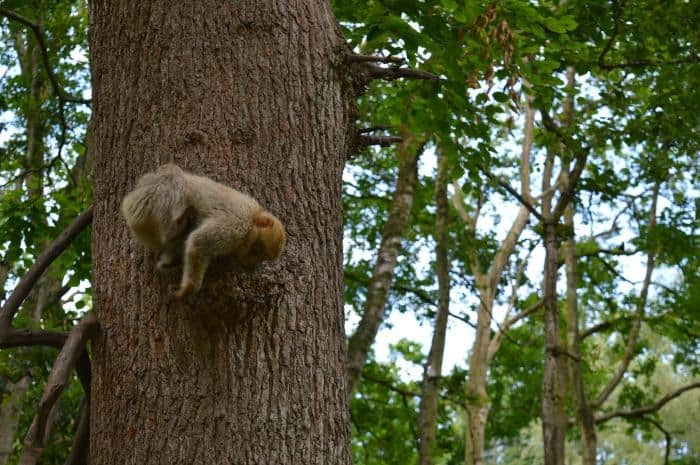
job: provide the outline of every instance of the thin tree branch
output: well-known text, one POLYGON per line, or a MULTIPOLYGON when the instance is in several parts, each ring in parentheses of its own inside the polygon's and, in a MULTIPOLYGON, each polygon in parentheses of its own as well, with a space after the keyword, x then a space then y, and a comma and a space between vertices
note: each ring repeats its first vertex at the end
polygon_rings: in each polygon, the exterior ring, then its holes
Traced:
POLYGON ((477 329, 477 326, 467 318, 460 315, 454 314, 456 313, 449 312, 448 315, 453 318, 458 320, 466 324, 474 329, 477 329))
POLYGON ((68 383, 73 369, 83 354, 87 341, 96 334, 98 327, 98 321, 94 314, 88 313, 81 320, 79 324, 74 327, 65 343, 54 364, 38 407, 36 415, 24 440, 24 447, 19 461, 20 465, 35 465, 43 449, 51 429, 57 401, 68 383))
POLYGON ((683 386, 665 395, 652 404, 646 406, 628 410, 616 410, 604 413, 596 417, 596 423, 603 423, 615 418, 638 418, 655 412, 659 410, 669 402, 683 394, 685 392, 694 389, 700 388, 700 381, 696 381, 683 386))
POLYGON ((622 6, 615 0, 613 0, 612 4, 614 9, 613 24, 613 29, 608 40, 605 45, 599 56, 598 61, 599 65, 602 67, 604 63, 604 58, 611 48, 615 39, 618 36, 620 19, 622 12, 622 6))
MULTIPOLYGON (((603 321, 588 328, 580 333, 580 341, 596 333, 608 330, 621 323, 621 322, 628 321, 636 317, 634 316, 627 315, 609 320, 603 321)), ((663 319, 673 313, 669 311, 652 317, 646 317, 642 318, 642 321, 653 321, 663 319)))
POLYGON ((34 35, 40 48, 44 66, 54 93, 61 103, 65 102, 69 103, 88 104, 92 102, 88 99, 84 99, 71 96, 60 86, 51 66, 49 60, 48 48, 42 26, 23 16, 5 7, 0 7, 0 15, 20 23, 29 28, 34 35))
POLYGON ((524 206, 540 221, 543 219, 541 214, 536 210, 532 204, 521 195, 507 183, 497 176, 492 173, 482 165, 480 163, 476 165, 487 177, 495 182, 504 189, 510 194, 514 197, 524 206))
POLYGON ((664 465, 669 465, 671 450, 672 437, 669 431, 662 426, 660 422, 657 421, 652 418, 646 416, 641 419, 648 422, 652 424, 660 431, 664 434, 665 438, 665 446, 664 465))
POLYGON ((35 284, 48 267, 70 244, 77 235, 91 223, 93 216, 93 208, 91 205, 87 210, 77 217, 59 236, 51 245, 38 256, 36 261, 27 273, 19 282, 10 296, 0 310, 0 334, 6 332, 10 332, 11 323, 14 316, 20 306, 29 294, 35 284))
POLYGON ((87 465, 88 452, 89 448, 90 418, 90 408, 89 393, 86 393, 81 402, 79 413, 78 424, 69 455, 63 465, 87 465))
POLYGON ((612 64, 597 64, 601 69, 610 70, 616 69, 639 68, 685 64, 695 64, 700 63, 700 55, 691 56, 672 60, 648 60, 644 59, 612 64))

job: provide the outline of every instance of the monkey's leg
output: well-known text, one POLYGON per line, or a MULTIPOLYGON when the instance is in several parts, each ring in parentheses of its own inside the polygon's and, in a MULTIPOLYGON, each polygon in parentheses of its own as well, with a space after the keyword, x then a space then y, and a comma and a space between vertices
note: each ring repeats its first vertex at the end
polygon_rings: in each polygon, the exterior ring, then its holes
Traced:
POLYGON ((243 239, 243 234, 230 226, 230 221, 225 218, 212 218, 205 221, 190 234, 185 243, 184 266, 180 288, 174 293, 174 297, 180 299, 188 294, 198 292, 201 288, 205 272, 212 258, 233 252, 243 239))

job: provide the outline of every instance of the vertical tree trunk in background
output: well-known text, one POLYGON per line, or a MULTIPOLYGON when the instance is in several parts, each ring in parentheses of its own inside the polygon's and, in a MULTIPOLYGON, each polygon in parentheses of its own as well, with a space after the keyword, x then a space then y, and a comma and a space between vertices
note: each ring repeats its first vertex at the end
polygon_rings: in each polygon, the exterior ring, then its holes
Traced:
POLYGON ((438 413, 439 382, 442 375, 442 368, 448 318, 449 314, 450 288, 447 226, 449 218, 449 211, 447 193, 447 160, 439 147, 437 151, 438 163, 438 170, 435 183, 436 213, 435 239, 436 243, 436 272, 438 280, 438 304, 432 341, 423 377, 418 421, 419 425, 419 465, 431 465, 433 444, 435 440, 438 413))
MULTIPOLYGON (((582 465, 596 465, 597 438, 593 412, 589 404, 585 393, 580 350, 579 321, 579 314, 577 292, 576 255, 575 256, 576 242, 574 235, 564 243, 563 251, 565 256, 567 290, 566 291, 567 323, 567 350, 574 358, 569 361, 570 383, 571 381, 573 402, 580 431, 582 455, 582 465)), ((571 204, 564 212, 564 223, 568 231, 574 231, 574 209, 571 204)))
POLYGON ((341 53, 344 43, 327 2, 189 1, 124 2, 96 0, 91 3, 91 47, 93 74, 93 137, 95 217, 93 234, 94 304, 102 328, 94 347, 91 424, 91 463, 95 465, 134 464, 350 464, 342 300, 341 172, 347 152, 350 96, 345 93, 341 53), (178 304, 169 300, 167 291, 179 281, 179 273, 161 276, 154 273, 154 258, 131 238, 119 213, 119 203, 141 174, 169 161, 253 195, 284 222, 289 236, 282 259, 246 272, 222 257, 211 265, 200 293, 178 304))
POLYGON ((348 390, 351 396, 357 387, 366 360, 383 319, 388 293, 391 286, 403 235, 407 225, 413 202, 417 181, 417 162, 423 147, 417 149, 404 142, 398 149, 399 167, 395 192, 389 214, 382 233, 382 239, 378 252, 372 277, 369 284, 363 314, 357 328, 350 338, 348 346, 348 390))
MULTIPOLYGON (((474 252, 469 262, 478 287, 480 303, 478 308, 476 333, 469 361, 469 372, 466 389, 466 400, 467 422, 465 436, 465 465, 482 465, 484 461, 485 439, 485 430, 490 408, 490 401, 487 390, 487 376, 489 365, 500 342, 491 337, 492 310, 499 283, 510 258, 516 248, 517 243, 529 220, 529 211, 525 206, 521 205, 517 215, 499 248, 489 268, 488 274, 483 273, 474 252)), ((527 103, 519 173, 521 185, 521 195, 530 201, 530 157, 534 134, 534 111, 532 105, 532 97, 526 96, 527 103)), ((470 219, 465 211, 461 211, 461 216, 476 234, 476 217, 470 219)))
MULTIPOLYGON (((582 457, 582 465, 596 465, 597 442, 596 429, 593 410, 590 405, 585 391, 580 349, 579 321, 580 317, 577 294, 578 282, 576 262, 575 205, 573 200, 564 211, 564 225, 571 235, 564 243, 562 248, 566 272, 566 310, 567 350, 572 357, 568 360, 569 380, 571 385, 573 405, 580 430, 582 457)), ((567 87, 568 95, 564 102, 564 122, 569 126, 573 123, 574 109, 575 72, 573 67, 567 67, 567 87)), ((564 189, 569 188, 570 176, 570 168, 566 162, 562 169, 562 180, 564 189)))

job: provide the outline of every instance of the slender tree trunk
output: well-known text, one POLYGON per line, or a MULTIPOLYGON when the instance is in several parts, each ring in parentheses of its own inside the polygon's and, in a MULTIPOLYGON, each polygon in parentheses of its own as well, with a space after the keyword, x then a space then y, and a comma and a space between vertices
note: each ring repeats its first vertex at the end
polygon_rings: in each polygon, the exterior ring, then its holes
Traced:
POLYGON ((416 149, 407 144, 402 144, 398 150, 399 158, 399 168, 396 187, 388 218, 383 229, 382 239, 378 252, 373 274, 369 284, 363 314, 357 328, 350 338, 348 345, 348 390, 351 395, 356 389, 366 360, 379 328, 384 318, 387 296, 392 282, 403 235, 407 225, 413 202, 417 180, 417 163, 422 147, 416 149))
MULTIPOLYGON (((487 274, 482 273, 474 253, 471 262, 471 269, 477 283, 480 301, 477 317, 477 328, 469 362, 469 375, 466 388, 466 400, 467 421, 465 445, 465 465, 482 465, 484 461, 485 439, 485 430, 490 408, 490 401, 487 390, 487 377, 489 365, 500 344, 499 336, 491 337, 492 310, 498 284, 521 235, 529 220, 529 211, 525 206, 521 206, 515 220, 495 256, 487 274)), ((528 96, 519 174, 521 183, 521 194, 526 200, 531 200, 530 189, 530 156, 534 133, 534 111, 532 107, 532 97, 528 96)), ((476 218, 470 219, 463 211, 461 216, 476 231, 476 218)))
POLYGON ((433 336, 430 350, 423 377, 421 398, 419 408, 419 465, 431 465, 433 444, 435 440, 438 411, 439 381, 442 374, 442 366, 449 312, 450 290, 447 224, 449 219, 449 211, 447 193, 447 160, 438 147, 438 170, 435 189, 436 199, 436 269, 439 296, 433 336))
POLYGON ((557 277, 559 241, 557 235, 555 223, 549 221, 544 223, 544 239, 546 252, 545 261, 544 288, 543 292, 544 296, 545 358, 542 386, 542 417, 545 465, 563 465, 565 458, 565 434, 567 425, 566 408, 566 391, 565 374, 566 366, 559 334, 556 281, 557 277))
MULTIPOLYGON (((567 324, 568 333, 567 338, 568 352, 573 356, 569 363, 569 369, 572 388, 574 408, 580 429, 582 450, 582 465, 596 465, 597 439, 593 412, 589 404, 585 393, 581 362, 579 327, 579 318, 577 292, 576 257, 575 253, 576 247, 575 236, 571 236, 564 244, 563 250, 565 255, 566 275, 567 286, 566 290, 567 324)), ((574 231, 574 211, 573 206, 569 206, 564 212, 564 223, 569 231, 574 231)))
MULTIPOLYGON (((576 263, 575 206, 573 200, 564 211, 564 225, 571 235, 564 243, 562 249, 564 256, 566 272, 566 310, 567 350, 571 357, 568 362, 570 383, 571 384, 573 404, 580 430, 582 454, 582 465, 596 465, 597 441, 596 429, 593 410, 589 402, 585 391, 581 359, 579 325, 580 318, 577 295, 578 283, 576 263)), ((565 123, 570 126, 573 122, 573 97, 575 85, 575 75, 573 67, 567 67, 567 86, 568 94, 564 105, 565 123)), ((570 166, 566 163, 562 171, 564 189, 568 188, 570 180, 570 166)))
POLYGON ((350 464, 342 301, 341 174, 349 142, 349 106, 352 96, 345 93, 341 51, 345 45, 327 2, 185 1, 128 2, 95 0, 90 5, 93 90, 94 223, 93 227, 94 305, 102 330, 94 345, 90 451, 92 465, 135 464, 350 464), (167 295, 180 277, 154 273, 154 258, 131 238, 119 213, 119 203, 140 175, 168 161, 251 194, 285 223, 289 241, 281 259, 250 271, 241 270, 224 257, 212 263, 200 293, 182 302, 172 302, 167 295))

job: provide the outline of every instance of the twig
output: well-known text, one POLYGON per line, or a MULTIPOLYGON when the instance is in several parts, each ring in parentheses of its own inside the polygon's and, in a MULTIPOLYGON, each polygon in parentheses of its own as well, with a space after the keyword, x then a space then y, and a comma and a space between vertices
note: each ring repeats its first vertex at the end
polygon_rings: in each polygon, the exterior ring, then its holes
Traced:
POLYGON ((540 221, 543 219, 541 214, 536 210, 532 204, 528 201, 513 188, 507 183, 492 173, 482 165, 480 163, 476 165, 488 178, 495 182, 513 196, 524 206, 540 221))
POLYGON ((88 340, 96 334, 98 327, 97 317, 89 312, 82 319, 79 324, 74 327, 55 361, 37 410, 37 413, 24 440, 24 447, 19 461, 20 465, 35 465, 42 451, 51 429, 54 414, 58 399, 68 383, 74 367, 82 355, 88 340))
POLYGON ((52 262, 69 246, 72 241, 85 227, 91 223, 93 216, 93 208, 91 205, 87 210, 77 217, 59 236, 50 246, 39 255, 36 261, 27 273, 20 281, 8 299, 0 310, 0 334, 12 332, 10 330, 12 319, 22 303, 26 298, 39 278, 52 262))
POLYGON ((448 316, 449 316, 462 322, 473 328, 473 329, 477 329, 477 326, 467 318, 457 314, 450 312, 448 312, 448 316))
POLYGON ((671 450, 672 437, 669 431, 662 426, 660 422, 657 421, 652 418, 646 416, 641 419, 652 424, 660 431, 664 434, 665 438, 665 446, 664 465, 669 465, 669 462, 671 450))

